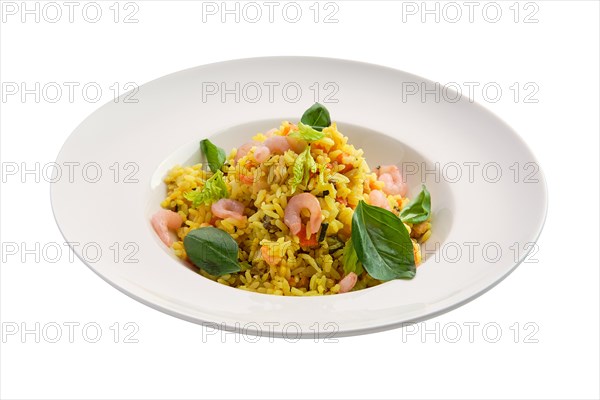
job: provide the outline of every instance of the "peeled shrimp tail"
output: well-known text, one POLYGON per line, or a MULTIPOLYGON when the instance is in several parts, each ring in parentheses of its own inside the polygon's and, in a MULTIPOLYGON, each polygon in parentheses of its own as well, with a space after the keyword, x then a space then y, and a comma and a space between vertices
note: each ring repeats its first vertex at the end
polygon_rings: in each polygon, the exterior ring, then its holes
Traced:
POLYGON ((266 139, 262 144, 269 149, 273 154, 282 154, 291 148, 286 136, 275 135, 266 139))
POLYGON ((177 213, 170 210, 162 209, 154 214, 151 219, 151 224, 161 240, 166 246, 170 247, 173 243, 173 239, 170 234, 168 230, 175 230, 181 226, 183 222, 182 217, 177 213))
POLYGON ((228 218, 232 218, 238 220, 242 220, 246 218, 243 214, 245 208, 244 204, 238 201, 233 200, 229 199, 221 199, 211 205, 211 212, 217 217, 223 219, 228 218))
POLYGON ((356 284, 358 279, 358 275, 354 272, 350 272, 339 282, 340 288, 339 293, 344 293, 348 292, 353 289, 356 284))
POLYGON ((260 143, 255 141, 251 141, 244 144, 237 150, 234 160, 237 163, 238 160, 243 157, 247 155, 248 153, 252 148, 252 147, 260 145, 260 143))
POLYGON ((385 194, 382 191, 378 190, 372 190, 369 195, 369 202, 371 205, 380 207, 391 211, 390 205, 385 194))
POLYGON ((407 184, 405 182, 399 169, 396 165, 388 165, 382 166, 375 170, 378 176, 378 180, 384 183, 383 192, 389 195, 398 195, 405 196, 408 190, 407 184))
POLYGON ((255 148, 254 155, 255 159, 260 163, 267 161, 271 154, 271 152, 269 148, 265 146, 259 146, 255 148))
POLYGON ((308 209, 310 213, 310 221, 306 228, 313 234, 319 230, 322 220, 322 214, 320 204, 317 198, 313 195, 309 193, 302 193, 292 197, 289 201, 284 213, 284 222, 289 228, 292 234, 296 235, 300 232, 302 223, 300 214, 303 209, 308 209))

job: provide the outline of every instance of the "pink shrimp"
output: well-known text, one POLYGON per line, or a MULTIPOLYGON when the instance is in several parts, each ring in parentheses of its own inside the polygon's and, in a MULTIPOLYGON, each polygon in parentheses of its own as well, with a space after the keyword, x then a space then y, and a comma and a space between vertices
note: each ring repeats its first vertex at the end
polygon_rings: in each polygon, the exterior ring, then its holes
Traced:
POLYGON ((277 135, 275 133, 277 129, 272 129, 266 133, 267 139, 263 142, 252 141, 244 144, 238 149, 234 161, 236 162, 241 158, 248 154, 253 147, 255 147, 254 154, 255 159, 260 163, 264 162, 269 158, 271 154, 282 154, 290 149, 299 154, 306 148, 306 143, 302 140, 290 137, 277 135))
POLYGON ((282 154, 291 149, 298 154, 302 152, 306 147, 306 142, 303 140, 288 136, 283 136, 275 135, 266 139, 263 143, 264 146, 268 147, 271 153, 278 154, 282 154))
POLYGON ((289 228, 292 234, 296 235, 300 232, 302 225, 300 213, 303 209, 308 209, 310 212, 310 223, 309 221, 311 235, 319 231, 322 220, 322 214, 320 205, 318 199, 313 195, 309 193, 302 193, 291 197, 284 212, 284 222, 289 228))
POLYGON ((275 135, 266 139, 262 144, 269 149, 271 153, 276 154, 282 154, 291 148, 290 143, 287 136, 283 136, 275 135))
POLYGON ((271 152, 268 147, 261 145, 257 147, 256 147, 254 152, 254 156, 257 162, 262 163, 266 161, 270 156, 271 152))
POLYGON ((245 207, 243 203, 234 200, 228 199, 221 199, 216 202, 212 204, 211 209, 213 215, 219 218, 223 219, 228 218, 232 218, 238 220, 242 220, 246 218, 243 213, 245 207))
POLYGON ((303 152, 306 149, 307 145, 306 141, 292 137, 288 136, 286 136, 286 137, 291 149, 296 153, 299 154, 303 152))
POLYGON ((255 141, 251 141, 244 144, 238 149, 235 157, 234 160, 236 162, 241 158, 245 156, 252 148, 252 147, 260 145, 260 143, 255 141))
POLYGON ((369 201, 371 205, 380 207, 385 209, 391 211, 390 205, 385 194, 382 191, 378 190, 372 190, 369 195, 369 201))
POLYGON ((339 283, 340 286, 339 293, 345 293, 350 291, 356 284, 358 279, 358 275, 353 272, 349 272, 339 283))
POLYGON ((154 229, 164 244, 170 248, 173 243, 173 239, 170 234, 168 230, 175 230, 181 226, 183 222, 182 217, 177 213, 171 210, 161 209, 154 214, 151 219, 151 223, 154 229))
POLYGON ((277 128, 273 128, 271 129, 265 133, 265 136, 268 137, 274 136, 275 134, 278 130, 277 128))
POLYGON ((388 165, 386 166, 382 166, 376 170, 378 176, 378 180, 384 183, 383 192, 389 195, 398 195, 405 196, 407 192, 407 185, 404 181, 400 171, 397 166, 393 165, 388 165))

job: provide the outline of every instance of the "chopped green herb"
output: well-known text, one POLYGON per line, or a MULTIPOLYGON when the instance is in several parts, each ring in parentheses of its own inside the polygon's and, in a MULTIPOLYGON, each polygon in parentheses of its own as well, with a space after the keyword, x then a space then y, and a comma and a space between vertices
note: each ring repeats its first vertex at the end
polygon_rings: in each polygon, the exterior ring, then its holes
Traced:
POLYGON ((403 222, 408 223, 420 223, 428 220, 431 210, 431 200, 430 195, 425 186, 426 185, 422 185, 422 189, 416 198, 402 210, 400 214, 400 218, 403 222))
POLYGON ((298 130, 291 132, 288 136, 304 140, 308 142, 316 141, 321 139, 326 135, 321 132, 314 129, 310 126, 304 124, 300 122, 298 125, 298 130))
POLYGON ((323 241, 325 239, 326 233, 328 229, 329 223, 322 223, 321 225, 321 229, 318 240, 319 243, 323 241))
POLYGON ((310 172, 315 173, 317 170, 317 165, 315 161, 310 152, 310 145, 305 150, 297 156, 293 168, 293 177, 291 183, 292 194, 296 191, 297 186, 301 183, 306 187, 308 183, 310 176, 310 172))
POLYGON ((205 181, 204 186, 201 190, 195 189, 195 190, 184 193, 184 198, 191 202, 196 207, 202 204, 208 205, 219 200, 219 199, 228 197, 228 192, 227 187, 223 178, 223 174, 219 169, 212 177, 205 181))

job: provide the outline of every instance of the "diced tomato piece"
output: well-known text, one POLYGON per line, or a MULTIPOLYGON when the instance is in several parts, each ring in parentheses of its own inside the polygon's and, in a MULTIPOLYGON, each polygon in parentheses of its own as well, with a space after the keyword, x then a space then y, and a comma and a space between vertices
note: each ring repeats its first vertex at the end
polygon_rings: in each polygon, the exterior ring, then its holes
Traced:
POLYGON ((300 245, 304 247, 310 247, 318 245, 318 243, 316 233, 312 234, 309 239, 306 239, 306 226, 302 225, 300 230, 298 234, 300 242, 300 245))
POLYGON ((336 201, 344 205, 347 205, 348 204, 346 199, 340 197, 336 197, 336 201))
POLYGON ((347 172, 353 168, 354 167, 350 164, 344 164, 343 162, 343 158, 349 155, 345 153, 340 153, 336 159, 339 165, 344 165, 344 169, 340 171, 338 171, 342 173, 347 172))
POLYGON ((281 130, 283 136, 287 136, 289 134, 290 130, 290 125, 287 125, 283 128, 282 132, 281 130))

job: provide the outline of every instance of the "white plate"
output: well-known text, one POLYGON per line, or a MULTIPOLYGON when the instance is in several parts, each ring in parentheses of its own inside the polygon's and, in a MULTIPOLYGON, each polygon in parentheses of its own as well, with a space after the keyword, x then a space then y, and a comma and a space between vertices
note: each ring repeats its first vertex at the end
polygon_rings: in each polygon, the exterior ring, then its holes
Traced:
POLYGON ((110 102, 89 116, 70 136, 56 159, 64 174, 51 187, 52 206, 60 230, 82 260, 101 277, 126 294, 154 308, 180 318, 245 333, 291 337, 340 336, 380 331, 438 315, 477 297, 506 277, 524 258, 541 231, 546 215, 547 195, 544 177, 531 151, 507 124, 466 97, 450 103, 448 92, 437 103, 434 96, 409 95, 406 90, 434 83, 405 72, 368 64, 334 59, 295 57, 276 57, 237 60, 197 67, 169 75, 146 84, 133 97, 138 103, 110 102), (248 140, 253 134, 270 129, 286 118, 295 122, 314 101, 318 86, 318 99, 328 107, 341 132, 350 137, 350 142, 363 149, 370 166, 395 163, 418 172, 408 176, 411 197, 415 195, 424 181, 431 193, 433 234, 424 250, 426 258, 413 280, 395 280, 376 287, 340 295, 304 298, 264 295, 230 288, 208 280, 188 269, 161 244, 148 222, 166 192, 162 177, 175 163, 190 164, 198 160, 198 140, 207 137, 228 151, 248 140))

